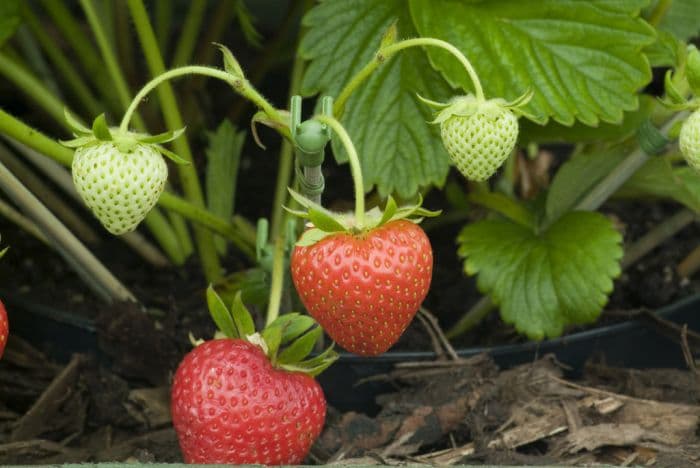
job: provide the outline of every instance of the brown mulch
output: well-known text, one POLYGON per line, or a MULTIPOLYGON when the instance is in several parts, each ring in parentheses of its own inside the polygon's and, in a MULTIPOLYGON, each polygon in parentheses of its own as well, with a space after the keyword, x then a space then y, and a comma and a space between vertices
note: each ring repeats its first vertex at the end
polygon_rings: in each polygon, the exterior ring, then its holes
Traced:
MULTIPOLYGON (((488 355, 481 355, 464 360, 446 356, 437 362, 401 363, 391 374, 374 377, 393 381, 398 391, 376 397, 381 410, 373 417, 357 412, 339 413, 330 407, 325 430, 312 449, 309 463, 355 464, 360 463, 403 464, 407 462, 443 465, 460 463, 584 465, 594 463, 609 463, 618 465, 693 466, 700 464, 700 376, 696 370, 656 369, 644 370, 618 369, 591 362, 586 366, 583 378, 575 382, 564 377, 564 369, 550 356, 507 370, 500 370, 488 355)), ((66 365, 57 365, 27 343, 13 335, 0 367, 0 464, 55 463, 95 461, 142 462, 181 462, 176 437, 170 423, 167 382, 158 379, 128 378, 115 372, 113 367, 90 356, 75 354, 66 365)))

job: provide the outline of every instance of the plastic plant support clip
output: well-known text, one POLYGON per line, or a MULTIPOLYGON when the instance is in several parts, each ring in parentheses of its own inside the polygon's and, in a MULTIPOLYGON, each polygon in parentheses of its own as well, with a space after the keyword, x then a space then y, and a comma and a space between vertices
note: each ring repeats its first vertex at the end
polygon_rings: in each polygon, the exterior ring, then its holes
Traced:
MULTIPOLYGON (((294 145, 297 164, 303 168, 303 172, 297 169, 299 177, 301 191, 303 195, 316 203, 321 204, 321 195, 324 189, 324 180, 321 169, 324 158, 325 148, 331 137, 330 129, 326 125, 312 119, 301 122, 302 98, 296 95, 291 98, 290 108, 291 120, 291 134, 294 145)), ((321 101, 322 115, 332 116, 333 99, 329 96, 324 96, 321 101)))

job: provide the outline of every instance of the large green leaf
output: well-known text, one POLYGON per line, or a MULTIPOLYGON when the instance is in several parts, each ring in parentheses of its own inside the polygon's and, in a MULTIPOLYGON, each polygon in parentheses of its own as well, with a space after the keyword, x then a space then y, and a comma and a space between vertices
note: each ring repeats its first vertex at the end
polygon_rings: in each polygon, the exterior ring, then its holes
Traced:
MULTIPOLYGON (((432 111, 416 99, 416 93, 437 100, 445 99, 449 94, 449 88, 440 74, 431 69, 423 50, 409 50, 399 54, 383 65, 355 92, 347 103, 342 120, 358 150, 367 190, 376 185, 381 194, 397 193, 405 198, 410 198, 423 186, 443 184, 448 170, 448 157, 442 145, 437 127, 426 123, 432 119, 432 111)), ((304 23, 309 29, 300 45, 299 54, 310 61, 302 83, 302 93, 306 95, 321 93, 337 96, 343 85, 373 57, 379 47, 383 34, 394 21, 398 20, 399 37, 415 36, 404 0, 355 0, 327 1, 319 2, 304 18, 304 23)), ((346 158, 334 143, 337 158, 343 162, 346 158)))
POLYGON ((21 4, 20 0, 2 0, 0 3, 0 46, 14 34, 21 22, 21 12, 20 10, 21 4))
MULTIPOLYGON (((595 125, 600 121, 616 123, 622 120, 624 111, 634 110, 638 107, 637 91, 651 80, 649 61, 640 51, 655 40, 654 29, 638 17, 640 8, 647 4, 647 0, 543 0, 528 2, 513 0, 466 2, 459 0, 410 0, 410 11, 420 35, 437 37, 452 43, 468 56, 479 74, 488 97, 501 97, 512 100, 531 88, 536 92, 526 109, 543 122, 550 117, 562 124, 571 125, 577 120, 589 125, 595 125)), ((449 82, 471 90, 471 84, 461 65, 444 51, 432 48, 428 53, 432 63, 443 72, 449 82)))
POLYGON ((533 340, 559 336, 567 325, 591 323, 597 319, 613 287, 613 280, 620 272, 619 260, 622 256, 621 237, 607 218, 598 213, 588 212, 569 212, 541 234, 507 220, 502 219, 481 221, 466 226, 459 235, 459 255, 465 258, 465 271, 471 275, 478 274, 477 284, 480 290, 489 295, 500 308, 502 319, 533 340))
POLYGON ((633 135, 640 126, 652 112, 656 103, 656 99, 647 95, 641 95, 639 109, 625 113, 623 121, 617 124, 602 123, 595 127, 588 126, 582 123, 578 122, 571 126, 566 126, 553 121, 543 126, 527 120, 521 121, 520 136, 520 141, 523 145, 530 142, 543 143, 584 143, 604 140, 611 141, 620 141, 633 135))
MULTIPOLYGON (((207 208, 213 213, 224 219, 229 219, 233 216, 235 200, 236 183, 243 144, 245 140, 245 131, 237 131, 235 126, 228 120, 224 120, 214 132, 209 133, 209 145, 206 151, 207 158, 206 179, 207 208)), ((217 237, 215 240, 219 251, 224 253, 227 245, 223 238, 217 237)))

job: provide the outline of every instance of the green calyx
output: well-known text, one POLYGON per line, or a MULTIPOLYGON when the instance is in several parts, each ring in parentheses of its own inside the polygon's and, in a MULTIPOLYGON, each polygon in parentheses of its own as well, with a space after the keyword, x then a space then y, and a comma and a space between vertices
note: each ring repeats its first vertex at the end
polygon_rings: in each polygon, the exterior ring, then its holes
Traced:
POLYGON ((240 291, 236 295, 229 309, 211 285, 207 290, 207 302, 210 313, 215 323, 222 334, 229 338, 246 340, 260 347, 268 357, 274 367, 293 372, 302 372, 312 376, 318 375, 330 366, 339 357, 332 345, 316 356, 309 357, 317 342, 322 336, 322 330, 311 317, 297 313, 290 313, 282 315, 271 323, 260 332, 256 332, 254 321, 250 313, 242 301, 240 291))
POLYGON ((94 120, 91 128, 86 127, 66 110, 64 112, 65 118, 72 130, 75 138, 67 141, 60 141, 65 147, 74 148, 92 146, 109 142, 113 143, 118 150, 124 153, 129 153, 138 145, 142 144, 151 145, 164 156, 179 164, 189 164, 189 162, 181 158, 171 151, 160 145, 167 143, 176 139, 184 133, 185 128, 154 135, 133 132, 123 131, 116 127, 108 127, 104 113, 100 115, 94 120))
POLYGON ((294 210, 284 207, 287 211, 310 222, 314 226, 305 231, 297 242, 297 246, 310 246, 330 235, 338 233, 349 233, 355 235, 361 234, 372 230, 393 221, 403 219, 419 224, 423 218, 438 216, 442 211, 431 211, 422 207, 422 198, 420 194, 417 203, 399 207, 393 198, 389 195, 384 210, 375 207, 365 213, 364 222, 359 226, 355 216, 352 212, 342 213, 335 213, 312 201, 291 189, 289 189, 292 198, 304 208, 303 210, 294 210))
POLYGON ((700 109, 700 51, 692 44, 687 47, 685 56, 682 65, 677 68, 675 72, 671 70, 667 71, 665 76, 664 85, 666 95, 659 100, 665 107, 678 112, 687 110, 692 111, 700 109), (689 89, 693 96, 688 98, 685 92, 678 88, 684 88, 689 89))
POLYGON ((467 117, 479 113, 485 115, 490 118, 495 119, 507 111, 511 111, 518 115, 527 115, 523 109, 532 98, 534 94, 533 90, 529 90, 518 98, 510 102, 508 102, 501 98, 488 99, 488 100, 481 98, 472 94, 453 97, 448 103, 442 103, 430 100, 418 95, 418 97, 421 101, 429 106, 439 110, 435 118, 431 123, 435 124, 439 124, 447 120, 453 116, 460 116, 467 117))

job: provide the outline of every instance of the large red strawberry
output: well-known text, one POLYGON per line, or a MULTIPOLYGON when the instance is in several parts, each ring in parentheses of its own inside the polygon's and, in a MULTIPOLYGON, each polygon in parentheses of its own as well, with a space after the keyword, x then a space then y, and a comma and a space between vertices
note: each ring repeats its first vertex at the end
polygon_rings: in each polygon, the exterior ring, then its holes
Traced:
POLYGON ((312 444, 320 434, 325 420, 326 404, 323 392, 313 377, 331 364, 336 357, 331 348, 317 357, 304 360, 322 333, 311 318, 297 314, 285 314, 271 324, 260 334, 254 332, 253 322, 238 295, 230 312, 210 287, 208 294, 210 310, 219 328, 230 337, 203 342, 184 357, 175 374, 172 387, 171 408, 173 422, 185 461, 189 463, 224 464, 256 464, 275 465, 300 463, 307 455, 312 444))
POLYGON ((302 301, 309 312, 338 344, 349 351, 360 355, 371 356, 383 353, 396 342, 414 317, 427 293, 431 282, 433 263, 432 249, 426 234, 418 225, 401 218, 359 234, 344 232, 333 234, 308 247, 297 246, 293 252, 291 262, 292 278, 302 301))
POLYGON ((7 342, 9 334, 9 324, 6 310, 3 303, 0 300, 0 359, 3 355, 7 342))

